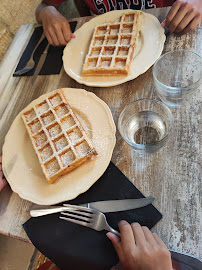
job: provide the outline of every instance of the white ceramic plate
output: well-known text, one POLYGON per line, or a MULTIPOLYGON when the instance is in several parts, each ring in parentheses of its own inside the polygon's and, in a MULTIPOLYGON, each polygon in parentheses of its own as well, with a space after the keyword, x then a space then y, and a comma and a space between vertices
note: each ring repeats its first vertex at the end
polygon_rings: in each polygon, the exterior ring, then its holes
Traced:
MULTIPOLYGON (((15 119, 5 139, 3 150, 3 158, 2 163, 3 167, 3 171, 13 191, 19 194, 19 196, 36 204, 49 205, 73 199, 90 188, 99 178, 105 171, 109 164, 115 144, 115 136, 116 128, 110 110, 106 104, 94 94, 81 89, 65 88, 64 91, 65 96, 87 132, 87 133, 92 140, 98 153, 97 157, 84 163, 73 171, 65 175, 59 179, 53 184, 48 184, 43 173, 27 132, 21 117, 21 112, 15 119)), ((28 109, 35 104, 40 102, 51 93, 48 93, 35 100, 28 106, 24 110, 28 109)))
POLYGON ((145 13, 144 14, 144 19, 143 28, 138 39, 137 49, 131 65, 131 74, 128 76, 81 76, 82 67, 86 56, 94 29, 98 25, 104 23, 108 21, 114 21, 124 13, 132 12, 132 10, 118 10, 112 11, 102 15, 97 16, 86 23, 80 28, 75 32, 76 38, 71 40, 67 45, 64 50, 63 57, 64 68, 67 74, 79 83, 89 86, 108 87, 121 84, 127 81, 132 80, 148 70, 159 57, 161 55, 164 45, 165 39, 164 30, 161 26, 159 21, 155 16, 145 13))

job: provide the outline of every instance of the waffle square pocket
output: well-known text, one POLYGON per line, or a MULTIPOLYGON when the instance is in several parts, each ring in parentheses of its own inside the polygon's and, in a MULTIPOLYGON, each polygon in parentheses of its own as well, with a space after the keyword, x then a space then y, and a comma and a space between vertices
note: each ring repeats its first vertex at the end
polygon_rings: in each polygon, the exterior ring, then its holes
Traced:
POLYGON ((40 163, 42 169, 48 183, 53 183, 61 176, 75 169, 81 165, 87 160, 97 155, 97 153, 92 142, 85 131, 71 107, 67 101, 62 89, 50 94, 50 95, 40 103, 35 105, 28 110, 23 112, 21 116, 23 120, 40 163))
POLYGON ((124 14, 114 22, 107 22, 104 24, 96 26, 92 37, 88 52, 86 56, 82 71, 82 75, 86 76, 99 75, 126 75, 126 76, 130 74, 130 67, 134 54, 137 42, 137 39, 142 27, 143 21, 143 13, 140 11, 136 11, 124 14))

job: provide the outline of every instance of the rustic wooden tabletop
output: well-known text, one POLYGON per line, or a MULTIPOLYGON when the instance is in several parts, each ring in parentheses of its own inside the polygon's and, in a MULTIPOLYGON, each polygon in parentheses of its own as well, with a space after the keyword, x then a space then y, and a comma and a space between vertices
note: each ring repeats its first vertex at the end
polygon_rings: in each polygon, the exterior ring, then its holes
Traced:
MULTIPOLYGON (((201 109, 202 91, 201 88, 190 98, 190 102, 176 109, 171 108, 175 120, 173 133, 166 145, 156 153, 149 155, 141 155, 131 150, 121 137, 118 130, 116 136, 117 142, 113 153, 112 160, 115 164, 135 185, 145 196, 157 197, 154 206, 163 214, 163 218, 153 229, 165 242, 170 249, 191 254, 199 258, 201 257, 200 243, 201 197, 202 149, 201 124, 202 113, 201 109)), ((37 98, 44 93, 63 87, 83 88, 94 93, 109 105, 116 125, 119 114, 126 105, 139 98, 151 98, 158 99, 154 90, 151 68, 145 73, 133 80, 120 85, 108 88, 98 88, 81 85, 69 77, 62 68, 59 75, 39 76, 33 85, 31 77, 12 77, 13 73, 20 58, 34 30, 35 25, 23 25, 19 29, 13 41, 0 65, 0 154, 3 145, 5 136, 17 114, 33 100, 37 98)), ((23 229, 22 224, 30 218, 29 211, 32 203, 22 199, 7 186, 0 194, 0 233, 17 238, 24 241, 30 241, 23 229)), ((202 54, 202 29, 200 25, 193 31, 185 35, 178 35, 172 34, 168 36, 165 43, 164 52, 176 49, 187 49, 202 54)), ((165 18, 168 8, 149 9, 147 12, 154 15, 161 21, 165 18)), ((78 18, 77 29, 92 17, 78 18)))

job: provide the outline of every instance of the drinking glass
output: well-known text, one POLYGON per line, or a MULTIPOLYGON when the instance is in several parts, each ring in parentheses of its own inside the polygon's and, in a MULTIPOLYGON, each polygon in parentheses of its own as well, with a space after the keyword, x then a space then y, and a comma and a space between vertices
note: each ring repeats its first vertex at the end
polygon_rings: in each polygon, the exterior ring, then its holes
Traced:
POLYGON ((153 67, 153 77, 154 81, 155 89, 158 95, 163 102, 169 106, 176 107, 181 106, 184 102, 189 100, 192 93, 197 90, 201 83, 202 79, 202 58, 197 54, 191 51, 187 50, 175 50, 164 54, 156 61, 153 67))
POLYGON ((159 101, 150 99, 141 99, 133 102, 126 106, 121 113, 118 120, 118 128, 121 135, 126 142, 135 150, 141 153, 151 153, 155 152, 163 146, 167 141, 172 129, 173 125, 173 118, 172 114, 170 110, 166 105, 159 101))

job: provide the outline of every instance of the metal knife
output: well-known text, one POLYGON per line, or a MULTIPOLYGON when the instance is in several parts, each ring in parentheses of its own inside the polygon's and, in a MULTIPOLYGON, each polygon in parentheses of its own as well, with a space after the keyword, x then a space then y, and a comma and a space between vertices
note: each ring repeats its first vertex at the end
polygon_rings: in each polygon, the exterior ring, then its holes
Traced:
MULTIPOLYGON (((130 199, 120 200, 102 201, 92 202, 79 205, 81 206, 98 210, 104 213, 116 212, 123 211, 140 208, 148 205, 152 203, 155 199, 156 198, 142 198, 138 199, 130 199)), ((34 205, 31 207, 30 214, 32 217, 36 217, 46 215, 63 211, 68 211, 66 210, 71 209, 71 204, 63 204, 63 206, 48 206, 34 205)))
POLYGON ((36 79, 44 63, 47 56, 48 51, 50 44, 48 43, 43 53, 40 58, 40 59, 36 68, 33 76, 32 82, 33 84, 36 79))

